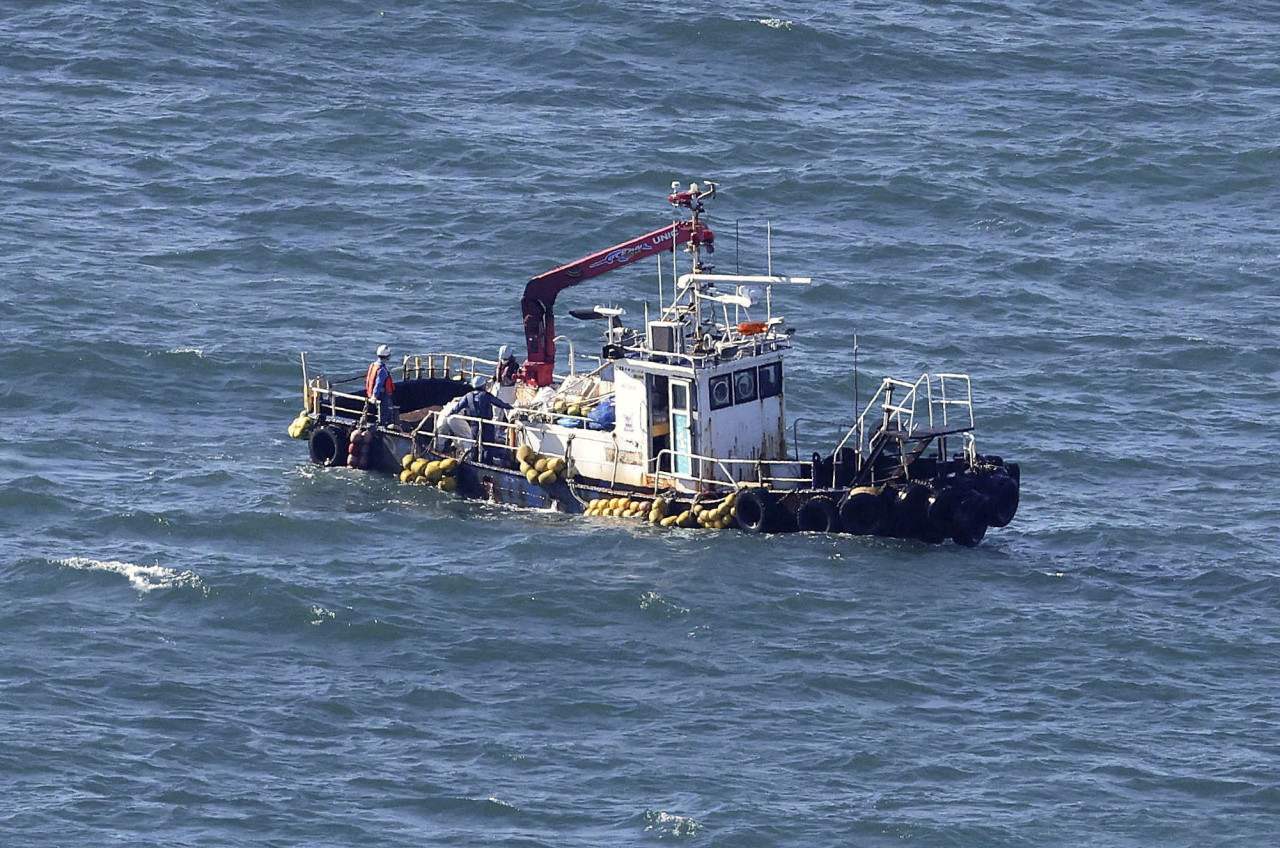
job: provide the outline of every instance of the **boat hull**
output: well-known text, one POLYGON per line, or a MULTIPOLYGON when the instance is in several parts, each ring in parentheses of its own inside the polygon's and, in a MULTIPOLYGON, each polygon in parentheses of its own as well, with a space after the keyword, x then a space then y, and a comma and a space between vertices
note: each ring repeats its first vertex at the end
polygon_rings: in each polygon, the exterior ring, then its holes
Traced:
POLYGON ((720 524, 752 533, 805 532, 890 537, 938 543, 949 539, 964 547, 979 545, 988 528, 1006 526, 1016 514, 1020 492, 1020 468, 997 457, 979 457, 975 464, 959 462, 929 466, 934 476, 877 485, 856 485, 778 489, 765 486, 741 486, 731 493, 663 491, 664 511, 660 517, 648 509, 657 496, 654 491, 581 476, 556 475, 556 480, 539 484, 517 467, 514 453, 499 449, 489 462, 479 460, 474 449, 457 454, 434 449, 431 438, 389 428, 352 428, 336 422, 323 422, 311 432, 312 460, 321 465, 344 465, 387 474, 400 475, 408 457, 430 461, 453 460, 453 489, 459 496, 522 508, 575 514, 594 513, 593 505, 611 499, 641 505, 632 518, 660 523, 659 519, 688 514, 679 526, 721 526, 697 517, 723 503, 720 524))

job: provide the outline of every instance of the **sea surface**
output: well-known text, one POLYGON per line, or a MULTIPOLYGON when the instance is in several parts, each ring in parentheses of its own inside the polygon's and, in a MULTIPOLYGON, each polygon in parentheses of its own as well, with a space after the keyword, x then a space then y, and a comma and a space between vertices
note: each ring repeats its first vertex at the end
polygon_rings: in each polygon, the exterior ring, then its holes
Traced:
MULTIPOLYGON (((1257 846, 1274 844, 1280 816, 1280 320, 1280 6, 1255 0, 791 2, 193 0, 0 0, 0 844, 8 846, 643 846, 1257 846), (980 450, 1023 464, 1021 512, 975 550, 891 540, 679 531, 488 506, 346 470, 317 470, 284 430, 300 407, 302 350, 313 372, 360 375, 376 347, 485 354, 521 342, 519 296, 528 277, 667 223, 669 182, 712 179, 722 188, 708 210, 721 270, 761 271, 770 261, 757 237, 771 225, 773 270, 815 278, 773 296, 795 333, 786 400, 808 454, 853 416, 855 393, 864 403, 880 377, 955 370, 973 375, 980 450)), ((652 268, 623 270, 564 293, 559 307, 620 304, 634 324, 657 302, 652 268)), ((597 346, 596 327, 561 318, 579 353, 597 346)))

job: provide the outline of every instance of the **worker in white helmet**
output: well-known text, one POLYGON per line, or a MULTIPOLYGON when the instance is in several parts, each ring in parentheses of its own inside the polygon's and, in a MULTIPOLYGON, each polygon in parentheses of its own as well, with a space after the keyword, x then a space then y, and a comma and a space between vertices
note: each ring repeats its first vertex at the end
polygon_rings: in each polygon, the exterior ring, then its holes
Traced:
POLYGON ((459 398, 448 411, 447 415, 451 416, 460 414, 470 419, 469 436, 474 440, 478 436, 482 449, 477 455, 482 462, 494 463, 500 452, 495 442, 496 428, 491 422, 495 417, 495 410, 511 410, 513 405, 487 392, 488 378, 477 374, 471 381, 472 390, 459 398))
POLYGON ((384 426, 391 424, 395 419, 392 401, 395 386, 389 369, 388 362, 391 352, 390 347, 384 344, 378 347, 376 353, 377 358, 370 364, 366 377, 366 396, 369 402, 375 404, 378 411, 378 423, 384 426))
POLYGON ((514 403, 516 395, 516 387, 520 366, 516 357, 508 346, 504 345, 499 349, 498 360, 494 375, 495 393, 498 398, 508 403, 514 403))

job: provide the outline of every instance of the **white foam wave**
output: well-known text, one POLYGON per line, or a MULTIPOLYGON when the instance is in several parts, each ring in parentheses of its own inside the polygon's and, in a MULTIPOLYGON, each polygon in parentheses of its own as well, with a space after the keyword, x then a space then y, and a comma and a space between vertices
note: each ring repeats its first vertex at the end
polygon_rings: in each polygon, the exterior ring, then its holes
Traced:
POLYGON ((755 20, 756 22, 776 29, 784 29, 789 30, 794 27, 794 21, 775 18, 763 18, 755 20))
POLYGON ((311 617, 307 623, 313 626, 318 626, 336 619, 336 613, 318 605, 312 605, 310 608, 311 617))
POLYGON ((698 835, 702 829, 702 825, 692 818, 660 811, 646 811, 644 816, 646 823, 645 832, 655 833, 659 839, 670 837, 693 837, 698 835))
POLYGON ((71 557, 56 561, 60 565, 70 568, 93 571, 104 571, 118 574, 126 578, 134 589, 144 593, 159 589, 199 586, 201 582, 197 574, 190 571, 180 571, 157 565, 147 566, 120 561, 103 561, 85 557, 71 557))
POLYGON ((639 603, 640 609, 647 612, 651 611, 657 613, 669 615, 673 617, 688 614, 690 609, 671 602, 655 591, 647 591, 640 596, 639 603))

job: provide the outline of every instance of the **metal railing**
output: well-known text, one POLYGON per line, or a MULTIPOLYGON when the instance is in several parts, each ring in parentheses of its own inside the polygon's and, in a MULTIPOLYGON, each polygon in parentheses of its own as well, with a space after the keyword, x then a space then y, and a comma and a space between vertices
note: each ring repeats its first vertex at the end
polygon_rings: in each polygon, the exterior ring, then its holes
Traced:
POLYGON ((431 353, 416 355, 405 355, 402 367, 402 379, 442 378, 447 379, 468 380, 478 375, 488 377, 493 375, 497 366, 497 361, 463 354, 441 353, 431 353))
POLYGON ((972 430, 974 426, 971 383, 968 375, 947 373, 932 374, 924 373, 913 383, 885 377, 875 394, 836 448, 837 454, 853 438, 859 453, 864 453, 872 436, 881 429, 891 430, 908 437, 923 430, 943 429, 958 432, 972 430), (874 413, 880 417, 880 425, 869 432, 866 419, 874 413), (948 382, 964 384, 959 392, 948 393, 948 382), (903 391, 901 398, 895 402, 894 393, 899 389, 903 391))
POLYGON ((735 487, 744 482, 767 484, 793 484, 784 488, 790 488, 797 484, 808 484, 812 482, 810 477, 791 477, 779 475, 767 470, 768 466, 796 466, 796 462, 785 459, 737 459, 707 456, 668 448, 661 451, 650 461, 656 489, 661 488, 664 480, 687 483, 686 488, 699 488, 707 486, 726 486, 735 487), (686 474, 675 470, 677 459, 689 459, 691 471, 686 474), (707 468, 713 471, 712 477, 704 473, 707 468), (745 469, 747 473, 733 473, 739 469, 745 469))
MULTIPOLYGON (((476 376, 493 377, 498 364, 496 360, 462 354, 434 352, 404 356, 400 370, 400 380, 431 378, 468 382, 476 376)), ((363 388, 363 375, 334 380, 321 376, 308 376, 306 354, 303 352, 304 406, 314 414, 320 414, 327 408, 330 414, 337 414, 337 402, 345 399, 352 405, 363 403, 365 399, 363 392, 346 392, 335 387, 354 383, 363 388)), ((593 357, 581 357, 598 364, 587 372, 578 373, 577 356, 572 341, 562 336, 556 339, 569 341, 569 374, 556 374, 553 379, 560 385, 578 378, 596 376, 612 362, 593 357)))
POLYGON ((792 420, 791 427, 792 434, 791 445, 794 461, 801 462, 799 453, 802 442, 807 438, 817 438, 806 434, 802 434, 800 426, 802 423, 806 425, 807 433, 818 432, 831 435, 832 439, 842 433, 845 426, 845 421, 835 421, 804 417, 798 417, 792 420))

